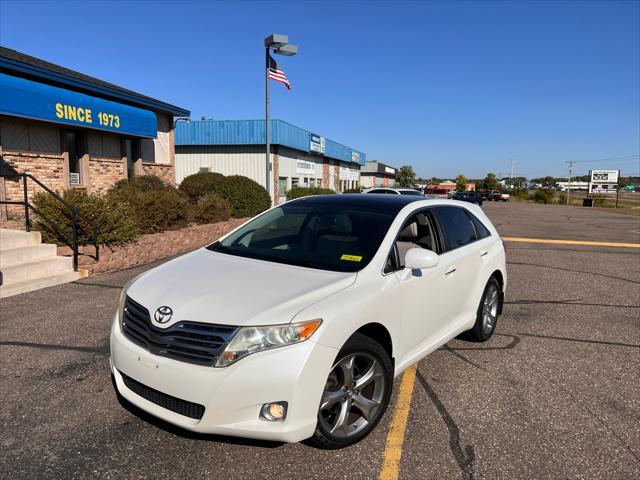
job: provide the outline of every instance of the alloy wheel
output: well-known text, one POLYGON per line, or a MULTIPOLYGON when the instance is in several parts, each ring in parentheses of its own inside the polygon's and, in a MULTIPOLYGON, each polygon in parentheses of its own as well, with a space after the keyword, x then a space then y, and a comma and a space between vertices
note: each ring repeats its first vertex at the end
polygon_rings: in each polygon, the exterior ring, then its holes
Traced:
POLYGON ((335 364, 327 380, 321 401, 319 412, 319 419, 326 431, 335 436, 344 438, 352 436, 360 432, 373 422, 382 405, 386 388, 384 371, 379 361, 367 353, 360 352, 345 356, 335 364))
POLYGON ((495 283, 491 283, 488 288, 483 299, 482 322, 482 329, 484 334, 490 334, 495 327, 498 314, 498 302, 499 300, 498 289, 495 283))

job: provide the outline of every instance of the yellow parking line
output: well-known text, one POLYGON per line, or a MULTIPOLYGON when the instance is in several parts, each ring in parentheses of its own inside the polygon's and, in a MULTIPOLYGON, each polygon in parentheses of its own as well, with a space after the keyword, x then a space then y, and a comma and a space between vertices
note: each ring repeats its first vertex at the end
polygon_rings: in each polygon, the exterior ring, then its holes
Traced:
POLYGON ((396 405, 396 409, 388 435, 383 460, 383 465, 380 474, 379 480, 396 480, 398 479, 402 449, 407 421, 412 398, 417 365, 413 365, 404 372, 396 405))
POLYGON ((580 241, 576 240, 568 240, 546 239, 533 238, 513 237, 500 237, 505 241, 515 242, 536 243, 555 244, 578 245, 601 246, 631 248, 640 248, 640 243, 629 243, 607 242, 580 241))

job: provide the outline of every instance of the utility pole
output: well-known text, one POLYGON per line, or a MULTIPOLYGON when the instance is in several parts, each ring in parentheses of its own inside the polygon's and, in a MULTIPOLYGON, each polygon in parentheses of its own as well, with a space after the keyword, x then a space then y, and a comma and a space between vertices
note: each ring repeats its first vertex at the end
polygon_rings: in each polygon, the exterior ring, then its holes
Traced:
POLYGON ((569 172, 567 190, 567 205, 571 204, 570 203, 571 180, 572 172, 572 167, 574 163, 574 161, 565 161, 567 162, 564 162, 568 164, 569 172))
POLYGON ((514 168, 514 160, 512 159, 510 159, 511 163, 510 178, 510 187, 513 188, 513 184, 514 168))

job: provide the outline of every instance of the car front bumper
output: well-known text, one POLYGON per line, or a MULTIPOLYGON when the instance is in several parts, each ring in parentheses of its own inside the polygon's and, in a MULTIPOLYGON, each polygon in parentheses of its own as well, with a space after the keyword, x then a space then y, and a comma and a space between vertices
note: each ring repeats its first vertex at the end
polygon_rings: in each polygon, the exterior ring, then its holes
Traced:
POLYGON ((111 333, 111 369, 119 394, 134 405, 159 418, 185 429, 197 432, 288 442, 297 442, 312 436, 316 426, 319 403, 327 377, 338 351, 334 349, 311 341, 250 355, 227 367, 218 368, 195 365, 155 355, 127 339, 120 330, 118 323, 114 321, 111 333), (205 406, 204 415, 198 420, 174 412, 142 397, 126 386, 122 374, 150 388, 182 400, 205 406), (265 403, 287 401, 288 408, 285 420, 280 422, 271 422, 259 418, 260 409, 265 403))

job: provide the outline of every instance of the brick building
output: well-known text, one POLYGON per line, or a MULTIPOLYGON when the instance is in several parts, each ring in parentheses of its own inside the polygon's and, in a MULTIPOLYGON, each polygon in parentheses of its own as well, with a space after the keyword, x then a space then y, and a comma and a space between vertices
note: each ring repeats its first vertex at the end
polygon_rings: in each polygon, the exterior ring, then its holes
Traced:
MULTIPOLYGON (((365 154, 357 150, 280 120, 272 119, 270 125, 271 156, 270 161, 270 193, 276 204, 286 201, 285 192, 295 186, 328 188, 339 192, 359 186, 361 166, 365 164, 365 154)), ((207 120, 177 123, 176 132, 176 180, 179 184, 184 177, 202 171, 218 172, 227 175, 242 175, 252 179, 261 185, 265 185, 266 167, 265 120, 207 120)))
POLYGON ((21 200, 22 183, 5 174, 30 173, 53 190, 81 187, 90 192, 103 192, 118 180, 141 174, 154 174, 171 183, 175 183, 174 160, 174 116, 189 116, 189 111, 83 74, 10 49, 0 47, 0 176, 0 199, 21 200))

